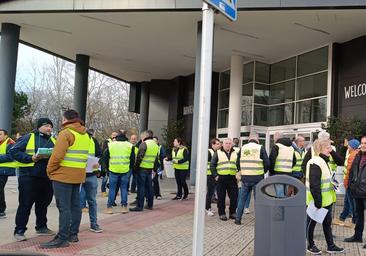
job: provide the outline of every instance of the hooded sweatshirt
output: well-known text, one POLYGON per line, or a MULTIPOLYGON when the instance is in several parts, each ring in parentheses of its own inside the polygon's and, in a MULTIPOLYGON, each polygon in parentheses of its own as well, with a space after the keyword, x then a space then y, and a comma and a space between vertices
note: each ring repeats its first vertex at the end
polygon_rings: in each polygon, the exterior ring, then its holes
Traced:
POLYGON ((62 129, 59 134, 57 138, 57 142, 48 163, 47 168, 47 175, 51 180, 69 184, 79 184, 85 182, 86 172, 85 168, 80 168, 66 167, 59 165, 64 158, 69 147, 73 145, 75 141, 75 136, 67 129, 72 129, 72 130, 81 134, 86 134, 86 129, 83 125, 82 121, 78 119, 74 119, 76 120, 71 120, 66 123, 62 125, 62 129))

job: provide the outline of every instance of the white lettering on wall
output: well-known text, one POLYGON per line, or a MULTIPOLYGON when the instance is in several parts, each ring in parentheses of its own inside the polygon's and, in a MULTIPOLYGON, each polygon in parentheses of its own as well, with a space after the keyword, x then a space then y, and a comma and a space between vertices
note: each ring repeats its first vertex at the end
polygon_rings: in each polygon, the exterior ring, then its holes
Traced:
POLYGON ((345 99, 354 98, 366 95, 366 83, 362 83, 362 84, 347 86, 349 87, 344 87, 344 91, 345 99))

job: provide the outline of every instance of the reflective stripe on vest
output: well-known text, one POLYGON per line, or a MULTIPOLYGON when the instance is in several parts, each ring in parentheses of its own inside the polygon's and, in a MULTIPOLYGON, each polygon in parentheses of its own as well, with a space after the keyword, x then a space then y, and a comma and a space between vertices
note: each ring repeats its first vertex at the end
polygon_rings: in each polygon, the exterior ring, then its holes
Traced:
POLYGON ((115 141, 113 142, 108 144, 109 151, 110 155, 109 164, 109 170, 114 173, 126 173, 129 171, 130 163, 130 158, 132 150, 132 145, 130 142, 126 141, 115 141))
MULTIPOLYGON (((35 135, 34 133, 30 133, 30 137, 26 146, 26 150, 24 152, 30 156, 36 155, 35 154, 35 135)), ((33 167, 35 163, 34 162, 28 163, 26 163, 16 162, 16 167, 33 167)), ((54 145, 56 144, 56 140, 52 137, 50 138, 54 145)))
MULTIPOLYGON (((184 150, 187 150, 186 147, 180 147, 176 153, 174 149, 173 148, 172 155, 173 160, 177 160, 178 161, 184 159, 184 150)), ((189 168, 189 161, 185 161, 185 162, 179 164, 177 163, 173 163, 174 169, 181 170, 188 170, 189 168)))
POLYGON ((344 179, 345 179, 347 172, 348 161, 350 154, 348 149, 347 148, 346 155, 344 164, 344 168, 343 172, 344 176, 343 175, 344 179))
POLYGON ((230 159, 229 160, 225 152, 221 150, 218 150, 217 152, 218 158, 217 167, 216 169, 218 174, 221 175, 233 175, 235 176, 237 172, 237 168, 236 164, 238 155, 235 151, 232 151, 230 155, 230 159))
MULTIPOLYGON (((207 171, 207 175, 212 175, 212 173, 210 167, 211 161, 208 161, 207 171)), ((212 159, 214 152, 214 150, 210 148, 209 150, 208 148, 209 155, 210 153, 211 159, 212 159)))
POLYGON ((81 134, 71 129, 66 129, 74 135, 74 141, 73 145, 68 148, 65 155, 63 160, 61 160, 60 165, 61 166, 65 167, 80 168, 85 168, 87 163, 87 159, 89 152, 89 147, 92 139, 91 139, 87 133, 83 134, 81 134))
POLYGON ((294 152, 296 159, 296 164, 292 169, 293 172, 300 172, 302 171, 301 168, 302 163, 305 155, 305 153, 303 150, 301 154, 296 150, 294 152))
POLYGON ((275 173, 276 172, 291 173, 292 171, 293 158, 294 150, 292 146, 285 146, 282 144, 278 143, 275 145, 277 145, 279 149, 274 168, 275 173))
MULTIPOLYGON (((92 137, 90 137, 91 141, 90 142, 88 155, 92 157, 95 157, 95 143, 92 137)), ((99 168, 95 168, 95 169, 89 171, 85 171, 88 173, 92 173, 99 170, 97 169, 99 168)))
MULTIPOLYGON (((8 142, 10 138, 7 138, 0 146, 0 155, 6 155, 7 153, 7 148, 8 142)), ((8 162, 0 163, 0 167, 16 168, 17 166, 16 162, 14 161, 10 161, 12 162, 8 162)))
POLYGON ((264 173, 264 168, 263 161, 260 157, 261 148, 262 146, 253 142, 244 145, 241 149, 240 161, 241 175, 263 175, 264 173))
POLYGON ((306 204, 308 205, 314 200, 310 190, 310 183, 309 179, 310 167, 311 164, 315 164, 319 166, 321 170, 321 189, 322 203, 322 207, 325 207, 330 205, 336 202, 336 194, 332 183, 331 182, 331 176, 332 176, 331 172, 330 167, 322 158, 318 156, 317 156, 312 157, 308 162, 306 168, 306 179, 305 183, 306 187, 306 204))
POLYGON ((141 162, 140 167, 146 169, 153 169, 156 158, 159 152, 159 147, 155 141, 151 139, 149 139, 145 141, 147 149, 146 148, 145 154, 141 162))

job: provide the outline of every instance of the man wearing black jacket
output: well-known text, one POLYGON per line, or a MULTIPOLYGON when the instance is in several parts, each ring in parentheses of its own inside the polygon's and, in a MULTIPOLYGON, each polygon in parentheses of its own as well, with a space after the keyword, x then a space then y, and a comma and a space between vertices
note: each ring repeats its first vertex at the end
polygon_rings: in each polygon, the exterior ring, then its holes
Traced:
POLYGON ((55 141, 51 135, 53 124, 49 118, 40 118, 37 123, 37 130, 21 137, 8 152, 14 159, 20 163, 18 183, 19 195, 19 205, 17 211, 15 220, 16 224, 14 235, 15 240, 20 241, 26 240, 24 234, 28 227, 26 227, 33 204, 35 205, 36 223, 36 232, 40 235, 52 235, 55 233, 47 228, 47 208, 52 201, 53 193, 52 183, 47 175, 46 170, 49 158, 37 155, 38 148, 53 148, 55 141))
MULTIPOLYGON (((366 184, 363 182, 366 178, 366 135, 361 140, 360 152, 359 152, 354 160, 350 171, 349 180, 349 185, 352 195, 355 199, 356 203, 357 219, 356 221, 355 232, 353 236, 344 240, 346 242, 362 242, 363 233, 364 227, 364 211, 366 208, 366 184)), ((366 249, 366 245, 362 248, 366 249)))

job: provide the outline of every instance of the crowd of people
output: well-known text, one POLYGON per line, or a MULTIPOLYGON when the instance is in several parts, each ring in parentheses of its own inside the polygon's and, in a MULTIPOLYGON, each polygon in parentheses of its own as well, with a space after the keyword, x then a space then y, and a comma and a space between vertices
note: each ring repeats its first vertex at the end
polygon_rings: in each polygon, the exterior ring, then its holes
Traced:
MULTIPOLYGON (((164 169, 164 161, 172 161, 177 188, 177 192, 173 200, 187 200, 189 195, 189 187, 186 182, 190 167, 190 153, 181 138, 174 138, 172 151, 167 153, 151 130, 144 131, 139 138, 134 133, 128 137, 124 130, 114 132, 101 146, 93 136, 94 131, 85 127, 77 112, 73 110, 66 110, 63 115, 62 128, 56 139, 52 137, 53 122, 47 118, 39 118, 36 130, 13 141, 6 130, 0 129, 0 218, 6 218, 6 206, 4 188, 9 176, 14 176, 17 169, 19 196, 19 203, 15 219, 14 237, 16 241, 24 241, 29 217, 33 204, 36 217, 36 233, 40 235, 55 235, 52 240, 41 245, 42 248, 60 248, 79 241, 78 235, 82 211, 89 212, 90 231, 97 233, 104 232, 98 224, 96 195, 98 190, 98 178, 102 178, 100 195, 108 197, 104 214, 125 213, 154 209, 154 200, 162 200, 159 183, 164 169), (47 227, 47 209, 54 196, 59 213, 59 225, 57 233, 47 227), (128 197, 129 192, 136 193, 136 199, 129 204, 128 197), (120 194, 120 203, 116 203, 117 194, 120 194)), ((331 223, 355 228, 354 236, 344 239, 345 242, 362 242, 366 196, 365 170, 366 166, 366 137, 345 139, 343 147, 338 152, 333 145, 329 133, 321 131, 314 142, 306 147, 304 137, 300 135, 293 139, 285 137, 279 132, 274 135, 274 143, 269 155, 261 144, 257 133, 252 131, 247 142, 240 146, 239 138, 220 140, 216 138, 211 139, 208 155, 207 175, 206 214, 211 217, 216 215, 211 202, 217 202, 219 220, 226 221, 233 218, 235 225, 241 225, 243 214, 250 214, 249 206, 252 192, 256 197, 255 186, 269 175, 288 175, 302 181, 306 188, 306 204, 314 204, 317 209, 324 208, 328 211, 322 224, 328 253, 339 253, 345 251, 334 244, 331 223), (338 166, 343 166, 345 191, 344 208, 340 216, 333 220, 333 206, 336 201, 336 191, 339 185, 334 176, 338 166), (229 212, 226 211, 226 196, 229 196, 229 212), (352 217, 351 224, 345 220, 352 217)), ((317 222, 308 217, 306 223, 307 251, 312 254, 321 254, 313 239, 314 230, 317 222)), ((274 195, 279 198, 287 197, 296 193, 293 187, 285 184, 274 184, 274 195)))

